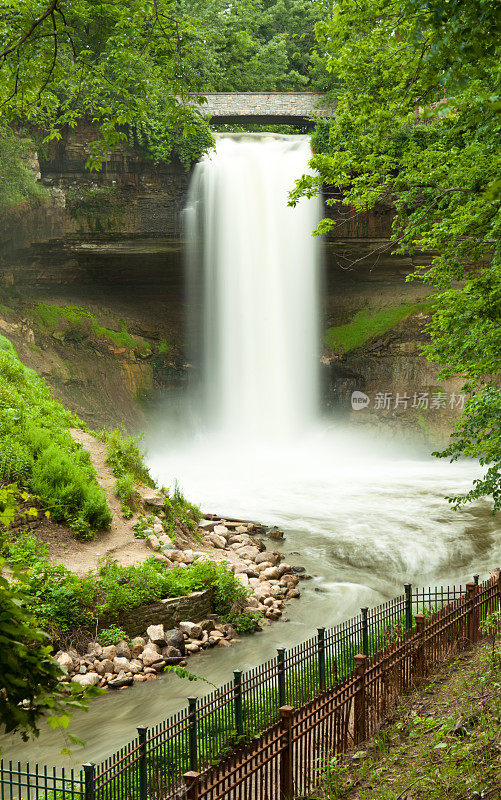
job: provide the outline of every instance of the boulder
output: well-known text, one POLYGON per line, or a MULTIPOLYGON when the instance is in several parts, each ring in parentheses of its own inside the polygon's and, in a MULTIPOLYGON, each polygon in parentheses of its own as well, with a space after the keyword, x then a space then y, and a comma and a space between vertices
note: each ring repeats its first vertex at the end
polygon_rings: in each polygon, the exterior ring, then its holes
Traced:
POLYGON ((162 660, 162 655, 148 647, 146 647, 141 655, 142 664, 146 667, 150 667, 158 661, 162 660))
POLYGON ((56 661, 64 668, 69 672, 74 669, 74 662, 72 657, 67 652, 61 651, 56 656, 56 661))
POLYGON ((215 629, 215 625, 214 621, 210 619, 206 619, 199 623, 201 628, 205 632, 209 632, 209 633, 215 629))
POLYGON ((279 577, 283 577, 284 575, 292 572, 292 568, 291 565, 285 562, 280 563, 277 568, 278 569, 279 577))
POLYGON ((200 645, 194 642, 190 642, 186 644, 186 651, 193 654, 196 653, 200 650, 200 645))
POLYGON ((160 646, 164 646, 166 644, 165 635, 163 624, 157 625, 151 625, 147 628, 146 632, 151 641, 156 645, 160 646))
POLYGON ((274 566, 270 566, 261 573, 261 577, 265 579, 266 580, 274 579, 278 579, 280 577, 279 573, 278 568, 274 566))
POLYGON ((104 671, 104 674, 109 673, 113 673, 113 661, 110 659, 104 659, 101 661, 101 665, 104 671))
POLYGON ((263 551, 256 556, 254 560, 256 564, 262 564, 266 562, 273 566, 275 565, 277 560, 276 555, 272 552, 267 551, 263 551))
POLYGON ((247 532, 248 529, 247 526, 240 524, 241 525, 237 525, 235 529, 235 533, 240 534, 248 533, 247 532))
POLYGON ((157 536, 153 533, 153 534, 149 535, 146 540, 146 545, 151 549, 154 551, 159 551, 161 546, 160 541, 159 541, 157 536))
POLYGON ((216 533, 211 533, 208 537, 210 542, 215 548, 220 549, 226 549, 226 539, 222 536, 216 533))
POLYGON ((130 670, 133 674, 134 675, 143 671, 143 662, 138 659, 132 659, 130 663, 130 670))
POLYGON ((154 534, 158 535, 164 533, 164 531, 163 527, 161 523, 155 523, 153 526, 153 530, 154 534))
POLYGON ((162 656, 166 663, 167 664, 175 664, 182 660, 182 654, 180 650, 175 647, 168 645, 162 649, 162 656))
POLYGON ((142 497, 143 501, 145 505, 154 508, 159 509, 163 509, 165 504, 165 499, 162 495, 156 494, 150 494, 142 497))
POLYGON ((116 656, 122 658, 126 658, 124 659, 130 660, 132 656, 131 648, 128 642, 122 639, 116 646, 116 656))
POLYGON ((132 657, 136 658, 143 650, 146 645, 146 641, 143 637, 137 636, 132 639, 131 646, 131 653, 132 657))
POLYGON ((199 624, 188 621, 183 621, 179 623, 179 628, 182 633, 186 633, 189 638, 194 639, 201 639, 203 634, 202 628, 199 624))
POLYGON ((179 629, 175 628, 174 629, 168 630, 165 634, 165 640, 167 645, 177 648, 183 656, 185 651, 185 645, 183 633, 179 629))
POLYGON ((220 525, 216 525, 213 529, 213 533, 224 537, 229 535, 229 531, 227 527, 225 525, 219 524, 220 525))
POLYGON ((90 642, 87 647, 87 655, 94 657, 101 657, 103 648, 99 643, 95 642, 90 642))
POLYGON ((77 675, 72 678, 72 682, 76 683, 85 688, 96 685, 100 682, 100 676, 95 672, 88 672, 87 674, 81 675, 77 675))
POLYGON ((130 663, 129 659, 122 657, 115 657, 113 660, 113 671, 115 674, 119 674, 122 672, 130 672, 130 663))
POLYGON ((108 681, 108 685, 112 688, 120 688, 126 686, 130 686, 133 682, 133 675, 126 675, 125 672, 120 672, 117 676, 108 681))
POLYGON ((241 546, 235 551, 239 557, 243 558, 248 559, 254 562, 259 553, 258 549, 252 546, 241 546))
POLYGON ((113 660, 113 659, 117 654, 115 645, 111 645, 103 647, 102 654, 102 658, 105 659, 113 660))
POLYGON ((152 667, 155 671, 156 672, 161 672, 165 669, 166 663, 167 662, 163 659, 162 658, 159 662, 155 662, 152 666, 152 667))
POLYGON ((236 573, 235 576, 238 581, 246 588, 250 587, 249 586, 249 580, 248 575, 244 572, 240 572, 242 573, 236 573))

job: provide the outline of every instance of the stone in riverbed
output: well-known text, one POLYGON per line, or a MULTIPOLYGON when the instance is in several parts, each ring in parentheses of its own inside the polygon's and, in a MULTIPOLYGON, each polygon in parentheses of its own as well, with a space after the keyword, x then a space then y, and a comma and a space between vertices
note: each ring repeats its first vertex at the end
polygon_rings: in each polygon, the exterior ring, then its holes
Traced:
POLYGON ((165 503, 165 499, 162 495, 154 494, 150 494, 152 495, 143 496, 143 502, 148 506, 159 509, 163 509, 165 503))
POLYGON ((226 549, 226 539, 222 536, 216 533, 210 533, 207 538, 213 546, 218 549, 226 549))
POLYGON ((141 653, 146 645, 146 641, 143 637, 137 636, 132 639, 131 644, 131 655, 135 658, 141 653))
POLYGON ((126 686, 130 686, 133 682, 133 675, 127 675, 122 671, 114 678, 108 681, 108 685, 112 688, 120 688, 126 686))
POLYGON ((162 623, 157 625, 151 625, 148 627, 146 632, 150 640, 156 645, 161 646, 165 646, 166 642, 164 628, 162 623))
POLYGON ((145 667, 150 667, 154 664, 161 660, 162 660, 162 656, 157 652, 147 647, 143 652, 141 658, 142 662, 145 667))
POLYGON ((116 649, 115 645, 104 646, 102 652, 102 656, 103 660, 106 659, 113 660, 117 653, 116 654, 116 649))
POLYGON ((130 663, 130 671, 134 675, 139 673, 142 672, 143 668, 143 663, 138 659, 133 659, 130 663))
POLYGON ((165 636, 165 640, 167 645, 177 648, 183 655, 184 653, 185 643, 183 633, 179 629, 176 628, 166 631, 165 636))
POLYGON ((132 655, 131 649, 127 641, 123 640, 116 645, 116 656, 130 660, 132 655))
POLYGON ((256 556, 254 560, 256 564, 262 564, 267 562, 273 566, 276 564, 277 559, 276 555, 272 552, 267 551, 263 551, 256 556))
POLYGON ((179 624, 179 628, 182 633, 186 633, 189 638, 194 639, 201 639, 203 634, 202 628, 199 624, 188 621, 181 621, 179 624))
POLYGON ((84 675, 77 675, 72 678, 72 683, 77 683, 81 686, 86 688, 98 684, 100 680, 100 676, 95 672, 90 672, 84 675))
POLYGON ((66 652, 61 651, 55 657, 57 662, 69 672, 69 671, 74 669, 74 663, 72 657, 66 652))
POLYGON ((110 659, 104 659, 101 661, 101 665, 104 670, 105 674, 109 673, 113 673, 113 661, 110 659))
POLYGON ((130 671, 130 663, 129 659, 122 657, 115 657, 113 660, 113 671, 115 674, 119 674, 122 672, 126 672, 130 671))
POLYGON ((229 534, 229 530, 228 529, 225 525, 219 524, 214 527, 213 532, 218 535, 225 537, 229 534))
POLYGON ((277 567, 273 566, 271 566, 263 571, 260 576, 266 580, 273 579, 278 579, 280 576, 279 572, 277 567))
POLYGON ((176 663, 182 659, 182 655, 181 651, 177 648, 169 645, 162 649, 162 656, 164 660, 168 663, 176 663))

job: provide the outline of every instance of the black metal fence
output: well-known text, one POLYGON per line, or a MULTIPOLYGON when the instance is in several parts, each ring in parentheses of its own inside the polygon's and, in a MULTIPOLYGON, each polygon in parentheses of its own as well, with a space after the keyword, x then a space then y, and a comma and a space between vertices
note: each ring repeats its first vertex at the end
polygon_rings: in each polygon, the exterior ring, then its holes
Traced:
POLYGON ((0 762, 0 800, 33 800, 42 797, 46 800, 143 800, 153 796, 165 798, 181 796, 184 791, 182 777, 186 771, 199 771, 225 756, 277 720, 281 706, 299 707, 325 689, 334 686, 352 671, 354 654, 360 653, 371 656, 412 628, 415 614, 435 610, 462 596, 465 590, 462 585, 413 590, 408 583, 403 594, 374 608, 362 608, 360 614, 332 628, 318 628, 315 636, 291 649, 279 648, 276 657, 246 672, 235 671, 231 681, 202 698, 188 698, 188 708, 150 729, 139 725, 136 738, 99 764, 84 764, 78 774, 43 767, 0 762))

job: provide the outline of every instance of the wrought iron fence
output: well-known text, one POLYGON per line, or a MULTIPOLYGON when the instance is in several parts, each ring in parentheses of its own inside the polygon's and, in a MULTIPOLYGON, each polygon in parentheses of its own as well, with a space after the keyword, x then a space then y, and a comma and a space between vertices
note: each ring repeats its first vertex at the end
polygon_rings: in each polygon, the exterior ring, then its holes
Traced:
MULTIPOLYGON (((414 590, 408 583, 403 594, 373 608, 363 608, 359 615, 332 628, 318 628, 315 636, 291 649, 279 648, 276 657, 246 672, 236 671, 231 681, 202 698, 188 698, 188 708, 150 729, 139 725, 135 739, 99 764, 85 764, 77 775, 43 768, 0 763, 0 800, 31 800, 43 796, 45 800, 111 800, 145 800, 153 795, 165 799, 185 795, 186 786, 183 776, 187 771, 196 772, 228 757, 262 732, 270 730, 279 723, 282 707, 305 708, 312 699, 334 687, 339 688, 352 681, 354 659, 357 654, 370 658, 389 648, 400 646, 423 613, 429 617, 452 605, 465 603, 465 587, 460 585, 414 590)), ((339 742, 346 739, 346 720, 343 716, 339 726, 339 742)), ((263 751, 278 749, 277 741, 272 734, 263 751)), ((479 586, 477 575, 472 586, 479 586)))

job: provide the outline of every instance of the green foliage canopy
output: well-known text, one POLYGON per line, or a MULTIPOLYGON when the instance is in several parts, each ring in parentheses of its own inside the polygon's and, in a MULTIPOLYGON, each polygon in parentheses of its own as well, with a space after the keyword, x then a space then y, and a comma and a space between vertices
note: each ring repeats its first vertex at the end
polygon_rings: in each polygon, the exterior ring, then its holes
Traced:
MULTIPOLYGON (((437 311, 429 328, 432 338, 427 356, 442 366, 440 377, 464 376, 467 390, 472 393, 450 447, 442 455, 455 459, 465 455, 479 459, 488 469, 484 480, 477 482, 470 493, 452 500, 457 505, 483 495, 492 496, 494 509, 501 508, 501 393, 499 388, 501 311, 500 214, 500 126, 501 16, 494 0, 337 0, 331 19, 316 27, 325 55, 325 67, 340 80, 335 119, 319 126, 314 137, 316 177, 302 177, 290 201, 316 193, 322 183, 335 186, 343 203, 358 211, 374 208, 379 202, 392 203, 395 210, 392 239, 396 252, 413 255, 418 266, 414 275, 442 290, 436 297, 437 311), (422 249, 435 253, 429 265, 419 266, 422 249)), ((324 219, 317 230, 326 234, 336 222, 324 219)))

